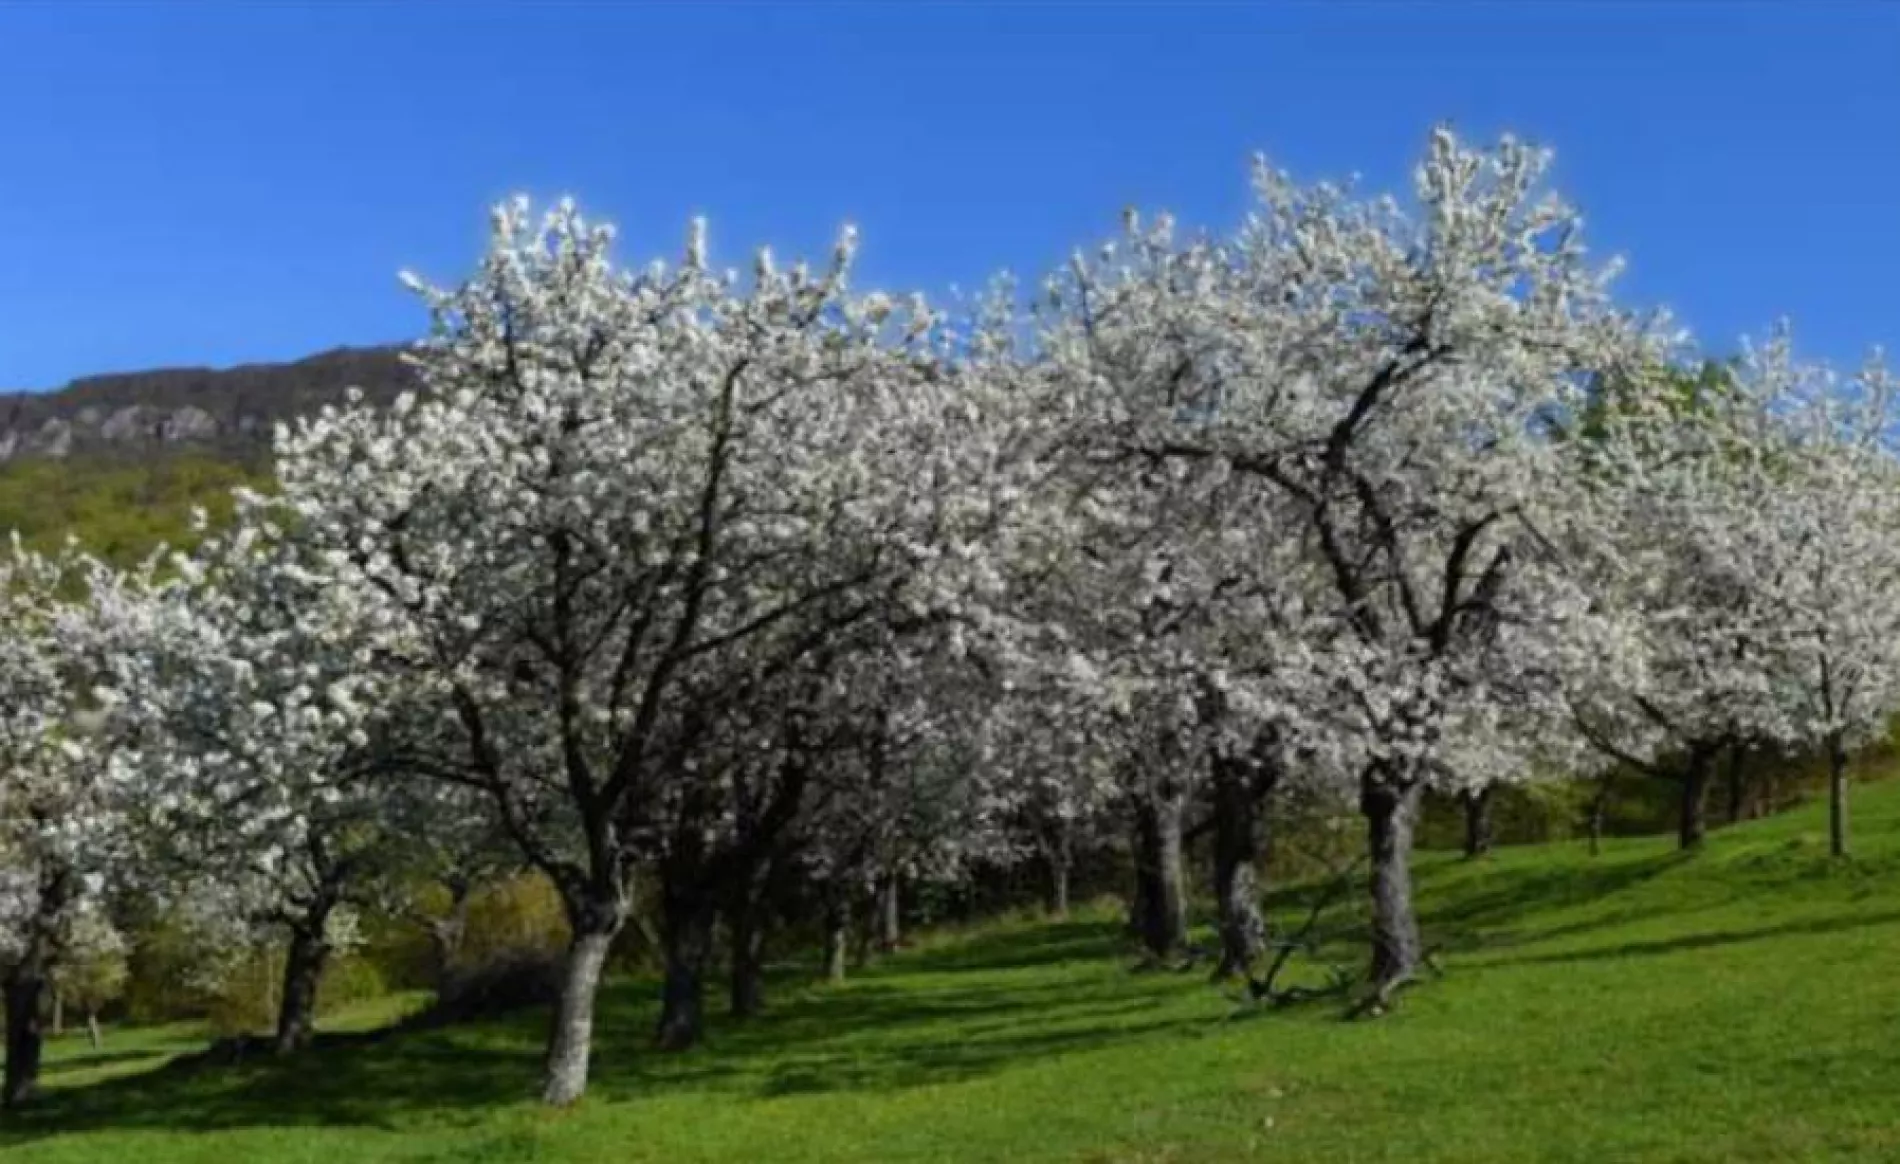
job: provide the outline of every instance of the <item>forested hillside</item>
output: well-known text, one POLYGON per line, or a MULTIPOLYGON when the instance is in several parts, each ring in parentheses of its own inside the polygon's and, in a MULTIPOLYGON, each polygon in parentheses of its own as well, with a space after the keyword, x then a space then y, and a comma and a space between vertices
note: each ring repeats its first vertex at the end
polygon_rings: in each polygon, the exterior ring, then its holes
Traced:
POLYGON ((270 431, 275 423, 342 400, 348 387, 359 387, 371 401, 386 401, 414 382, 396 347, 340 348, 289 363, 247 365, 227 369, 179 368, 86 377, 53 392, 0 395, 0 532, 17 531, 29 547, 51 549, 70 535, 115 564, 129 564, 160 544, 177 548, 191 543, 190 514, 201 506, 217 518, 228 514, 234 486, 267 487, 270 431))
POLYGON ((0 467, 0 530, 17 531, 28 547, 50 551, 72 535, 93 552, 119 565, 131 565, 159 544, 179 549, 192 543, 191 513, 200 506, 216 519, 229 516, 232 488, 241 485, 262 486, 268 484, 268 470, 247 462, 206 453, 165 453, 139 458, 82 457, 58 460, 41 457, 22 458, 0 467))

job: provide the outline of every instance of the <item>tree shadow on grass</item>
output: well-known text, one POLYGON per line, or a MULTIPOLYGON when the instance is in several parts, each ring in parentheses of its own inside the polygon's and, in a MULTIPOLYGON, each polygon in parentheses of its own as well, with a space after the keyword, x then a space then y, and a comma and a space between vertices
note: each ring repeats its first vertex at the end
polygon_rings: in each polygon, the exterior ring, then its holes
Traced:
POLYGON ((1458 899, 1442 904, 1426 899, 1422 911, 1425 923, 1444 932, 1474 934, 1505 929, 1529 916, 1582 904, 1602 902, 1684 864, 1691 856, 1670 852, 1639 860, 1559 868, 1536 872, 1514 870, 1497 878, 1497 884, 1481 892, 1459 894, 1458 899))
POLYGON ((94 1071, 134 1061, 156 1062, 164 1057, 164 1052, 147 1049, 89 1052, 77 1057, 48 1060, 41 1068, 41 1077, 49 1079, 63 1075, 94 1071))
POLYGON ((295 1057, 218 1063, 186 1055, 148 1072, 122 1076, 88 1086, 50 1091, 30 1106, 0 1118, 0 1146, 55 1135, 103 1129, 207 1131, 256 1126, 352 1125, 390 1129, 417 1114, 474 1120, 477 1111, 530 1095, 536 1075, 535 1056, 510 1049, 453 1042, 436 1032, 419 1032, 385 1040, 356 1037, 328 1038, 295 1057))
POLYGON ((1123 944, 1119 922, 1074 920, 980 934, 909 954, 895 967, 901 971, 996 970, 1028 969, 1091 958, 1109 957, 1118 952, 1123 944))
POLYGON ((1492 885, 1474 892, 1467 889, 1448 902, 1425 900, 1421 906, 1421 922, 1428 935, 1428 944, 1435 952, 1457 954, 1510 949, 1584 935, 1641 920, 1701 911, 1723 903, 1692 896, 1666 903, 1645 899, 1640 906, 1615 907, 1619 897, 1697 859, 1695 854, 1671 851, 1636 860, 1566 867, 1536 872, 1512 871, 1492 885), (1525 923, 1547 913, 1585 905, 1600 907, 1578 920, 1558 925, 1525 923))
POLYGON ((1854 914, 1810 921, 1800 921, 1752 929, 1727 929, 1687 934, 1669 938, 1628 942, 1611 946, 1498 959, 1487 964, 1492 966, 1566 964, 1610 961, 1737 945, 1781 937, 1820 936, 1873 926, 1900 923, 1900 909, 1871 914, 1854 914))
POLYGON ((1176 1012, 1163 1014, 1174 993, 1130 988, 1127 977, 1112 973, 1029 984, 974 983, 921 987, 876 978, 835 990, 812 990, 786 1000, 750 1023, 715 1025, 705 1046, 680 1057, 644 1052, 613 1058, 596 1079, 602 1095, 631 1098, 661 1090, 722 1090, 742 1097, 839 1090, 889 1091, 967 1079, 1018 1062, 1149 1038, 1170 1028, 1188 1036, 1198 1029, 1176 1012))
MULTIPOLYGON (((649 1047, 656 1007, 651 983, 616 983, 601 996, 590 1102, 613 1102, 697 1090, 725 1091, 742 1100, 844 1090, 896 1090, 968 1079, 1036 1058, 1076 1053, 1166 1034, 1192 1038, 1201 1028, 1167 1003, 1200 982, 1184 977, 1178 991, 1099 969, 1102 956, 1118 948, 1114 923, 1073 922, 971 939, 903 956, 844 986, 786 989, 761 1017, 742 1023, 715 1016, 705 1046, 684 1054, 663 1054, 649 1047), (939 970, 1000 970, 1041 969, 1043 975, 1009 982, 977 974, 969 982, 930 977, 939 970), (1080 962, 1074 974, 1059 967, 1080 962)), ((469 1026, 325 1036, 310 1050, 288 1059, 248 1058, 234 1065, 188 1056, 156 1070, 50 1092, 33 1107, 0 1118, 0 1150, 10 1143, 95 1130, 213 1131, 246 1127, 337 1125, 399 1130, 416 1122, 468 1126, 485 1120, 498 1108, 535 1102, 547 1014, 534 1009, 469 1026)))
POLYGON ((838 1091, 891 1091, 957 1082, 988 1074, 1005 1065, 1050 1056, 1092 1051, 1124 1042, 1167 1034, 1186 1035, 1193 1029, 1177 1016, 1141 1022, 1057 1030, 1024 1030, 1003 1036, 992 1032, 978 1037, 800 1056, 771 1070, 756 1093, 766 1097, 838 1091))
MULTIPOLYGON (((1418 895, 1419 918, 1429 956, 1458 955, 1518 948, 1581 935, 1667 914, 1687 914, 1722 903, 1693 899, 1666 905, 1649 901, 1614 909, 1618 897, 1696 859, 1694 855, 1670 851, 1639 859, 1599 862, 1532 871, 1513 869, 1491 872, 1466 865, 1451 865, 1423 874, 1418 895), (1574 922, 1552 926, 1532 922, 1551 911, 1582 905, 1605 906, 1574 922), (1466 874, 1454 887, 1435 886, 1433 875, 1450 869, 1466 874)), ((1361 963, 1370 937, 1370 916, 1361 893, 1343 893, 1324 909, 1305 939, 1310 947, 1300 960, 1336 973, 1361 963)), ((1284 886, 1267 895, 1269 910, 1276 920, 1296 926, 1333 887, 1330 880, 1284 886)), ((1500 965, 1500 959, 1485 957, 1482 965, 1500 965)), ((1241 1009, 1252 1014, 1251 1003, 1241 1009)))

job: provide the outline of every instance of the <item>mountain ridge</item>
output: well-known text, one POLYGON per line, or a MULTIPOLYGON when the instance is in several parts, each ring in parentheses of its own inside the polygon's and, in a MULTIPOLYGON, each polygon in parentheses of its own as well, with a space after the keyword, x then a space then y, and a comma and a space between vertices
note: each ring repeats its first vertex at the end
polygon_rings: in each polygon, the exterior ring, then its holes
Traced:
POLYGON ((80 377, 53 391, 0 393, 0 465, 26 458, 62 459, 87 455, 138 458, 155 453, 191 450, 248 460, 267 454, 273 424, 342 400, 348 387, 360 388, 368 400, 386 402, 416 383, 414 373, 401 359, 402 344, 334 348, 292 361, 251 363, 223 368, 175 367, 80 377))

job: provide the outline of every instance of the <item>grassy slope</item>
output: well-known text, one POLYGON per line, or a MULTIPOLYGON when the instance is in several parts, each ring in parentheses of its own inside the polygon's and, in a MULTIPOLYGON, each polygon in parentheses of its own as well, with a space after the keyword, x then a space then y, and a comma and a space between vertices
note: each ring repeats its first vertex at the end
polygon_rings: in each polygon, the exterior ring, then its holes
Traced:
POLYGON ((69 534, 77 537, 91 552, 122 566, 134 564, 161 543, 177 549, 197 542, 190 525, 193 507, 203 506, 216 520, 223 520, 232 510, 230 491, 236 486, 266 487, 267 475, 201 453, 153 455, 145 459, 78 458, 70 460, 22 459, 0 464, 0 546, 14 530, 29 547, 43 551, 57 550, 69 534))
POLYGON ((1131 973, 1110 919, 995 928, 909 952, 840 989, 781 990, 771 1017, 749 1028, 715 1026, 709 1047, 672 1059, 646 1051, 647 991, 616 989, 603 1015, 594 1094, 576 1111, 552 1114, 530 1104, 542 1018, 319 1051, 293 1068, 268 1065, 196 1075, 159 1071, 101 1079, 98 1068, 135 1071, 189 1032, 127 1033, 95 1060, 63 1046, 48 1104, 0 1134, 0 1156, 25 1164, 130 1159, 144 1164, 525 1161, 1335 1161, 1890 1161, 1900 1153, 1900 782, 1864 789, 1856 806, 1859 856, 1847 867, 1826 861, 1818 807, 1718 834, 1705 854, 1680 859, 1663 840, 1616 842, 1593 861, 1577 846, 1516 849, 1475 865, 1429 857, 1421 871, 1429 938, 1442 945, 1447 976, 1409 995, 1400 1011, 1380 1022, 1343 1024, 1331 1002, 1276 1012, 1244 1011, 1194 974, 1131 973))

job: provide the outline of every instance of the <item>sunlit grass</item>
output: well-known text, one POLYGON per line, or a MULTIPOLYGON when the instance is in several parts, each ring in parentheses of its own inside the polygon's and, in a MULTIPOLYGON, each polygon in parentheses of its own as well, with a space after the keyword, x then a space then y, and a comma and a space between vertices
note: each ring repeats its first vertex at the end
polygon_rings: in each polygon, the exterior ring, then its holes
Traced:
MULTIPOLYGON (((65 1039, 49 1064, 47 1101, 0 1133, 8 1162, 308 1162, 1079 1161, 1894 1161, 1900 1154, 1900 783, 1862 789, 1856 803, 1856 856, 1844 865, 1827 859, 1820 806, 1720 832, 1702 854, 1678 856, 1667 839, 1613 841, 1594 859, 1580 843, 1507 849, 1480 863, 1431 854, 1419 870, 1428 938, 1444 971, 1378 1022, 1345 1023, 1331 1000, 1278 1011, 1248 1008, 1194 972, 1136 972, 1112 914, 1098 910, 1062 925, 1019 919, 929 941, 838 988, 806 986, 803 971, 787 971, 766 1018, 745 1027, 716 1021, 706 1047, 674 1058, 649 1050, 650 990, 622 983, 605 1000, 592 1094, 576 1111, 548 1112, 532 1103, 544 1015, 317 1049, 301 1061, 200 1070, 155 1069, 168 1054, 203 1046, 197 1031, 113 1031, 99 1054, 65 1039)), ((1353 905, 1329 921, 1328 957, 1355 964, 1353 905)), ((1298 891, 1275 902, 1283 921, 1301 914, 1298 891)), ((391 1017, 358 1010, 359 1028, 391 1017)))

